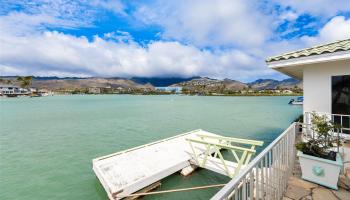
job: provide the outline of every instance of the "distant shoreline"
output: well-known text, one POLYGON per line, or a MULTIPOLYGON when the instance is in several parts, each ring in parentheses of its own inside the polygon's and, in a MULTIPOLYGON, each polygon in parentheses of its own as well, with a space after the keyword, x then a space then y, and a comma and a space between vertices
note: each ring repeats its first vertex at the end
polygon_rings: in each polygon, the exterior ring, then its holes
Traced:
MULTIPOLYGON (((221 94, 209 95, 183 94, 135 94, 107 94, 109 93, 103 94, 87 94, 83 93, 81 94, 55 94, 52 96, 95 96, 114 95, 121 95, 140 96, 171 96, 169 95, 176 96, 197 96, 216 97, 270 97, 277 96, 275 97, 290 96, 303 96, 303 94, 258 94, 221 94)), ((0 96, 2 98, 17 98, 15 97, 10 97, 0 96)), ((31 96, 27 96, 23 95, 18 97, 29 97, 31 96)), ((39 98, 37 97, 30 97, 33 98, 39 98)))
POLYGON ((108 93, 92 94, 84 93, 72 94, 66 93, 68 94, 56 94, 53 96, 70 95, 88 95, 86 96, 93 95, 130 95, 149 96, 165 96, 169 95, 182 96, 303 96, 303 93, 281 94, 283 93, 279 94, 274 93, 272 94, 265 94, 267 93, 259 94, 254 93, 252 94, 185 94, 181 93, 177 94, 173 93, 152 94, 133 93, 108 93))

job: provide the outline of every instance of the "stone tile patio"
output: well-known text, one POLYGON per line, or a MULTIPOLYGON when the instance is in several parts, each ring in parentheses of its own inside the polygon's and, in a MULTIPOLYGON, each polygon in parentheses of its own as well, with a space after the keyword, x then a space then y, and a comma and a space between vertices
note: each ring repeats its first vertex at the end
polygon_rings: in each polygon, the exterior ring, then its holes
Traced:
POLYGON ((347 168, 345 175, 341 175, 338 184, 339 189, 338 191, 327 188, 301 179, 301 170, 298 158, 297 160, 296 158, 293 174, 289 179, 288 184, 287 190, 282 200, 350 200, 350 168, 347 168))

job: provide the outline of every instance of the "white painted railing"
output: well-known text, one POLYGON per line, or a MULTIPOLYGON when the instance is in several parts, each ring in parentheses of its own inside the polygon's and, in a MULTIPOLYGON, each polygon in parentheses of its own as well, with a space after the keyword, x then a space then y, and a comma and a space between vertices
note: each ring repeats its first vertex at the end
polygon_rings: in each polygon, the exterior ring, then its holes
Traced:
POLYGON ((256 157, 235 177, 212 198, 212 200, 220 200, 227 199, 242 200, 265 199, 270 200, 277 199, 281 199, 287 187, 288 178, 290 176, 294 166, 295 154, 295 139, 296 131, 299 131, 299 123, 294 123, 269 145, 256 157))
MULTIPOLYGON (((326 115, 329 120, 336 124, 340 125, 342 127, 338 130, 340 131, 334 130, 337 135, 338 133, 338 131, 341 137, 346 139, 350 139, 350 115, 337 114, 333 114, 316 112, 317 115, 326 115)), ((305 112, 304 115, 304 122, 306 126, 304 133, 310 135, 311 137, 313 133, 314 134, 311 129, 312 124, 311 119, 312 121, 312 116, 313 112, 305 112)))

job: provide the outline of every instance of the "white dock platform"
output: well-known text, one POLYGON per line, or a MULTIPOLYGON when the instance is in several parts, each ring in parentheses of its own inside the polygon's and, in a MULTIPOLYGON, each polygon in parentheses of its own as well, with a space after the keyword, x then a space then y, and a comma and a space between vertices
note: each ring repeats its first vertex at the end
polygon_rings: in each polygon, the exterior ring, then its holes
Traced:
MULTIPOLYGON (((193 164, 193 158, 191 155, 191 148, 186 138, 198 138, 197 134, 212 136, 220 136, 218 135, 201 130, 197 130, 148 144, 133 148, 128 150, 97 158, 93 160, 93 170, 106 191, 110 199, 119 199, 124 196, 131 194, 180 170, 190 165, 190 160, 193 164)), ((204 153, 205 149, 205 146, 201 144, 193 144, 194 148, 204 153)), ((218 169, 218 165, 212 164, 211 167, 213 171, 222 172, 218 169)))

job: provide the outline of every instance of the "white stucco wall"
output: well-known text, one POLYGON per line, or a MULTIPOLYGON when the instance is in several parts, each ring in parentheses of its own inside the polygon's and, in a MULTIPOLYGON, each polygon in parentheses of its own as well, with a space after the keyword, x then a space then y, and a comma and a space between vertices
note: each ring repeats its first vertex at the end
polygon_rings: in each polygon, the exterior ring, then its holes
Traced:
POLYGON ((313 111, 325 113, 331 113, 332 106, 331 101, 331 76, 342 75, 350 75, 350 60, 343 60, 339 61, 317 64, 305 65, 303 71, 303 78, 304 100, 304 112, 311 112, 313 111))

